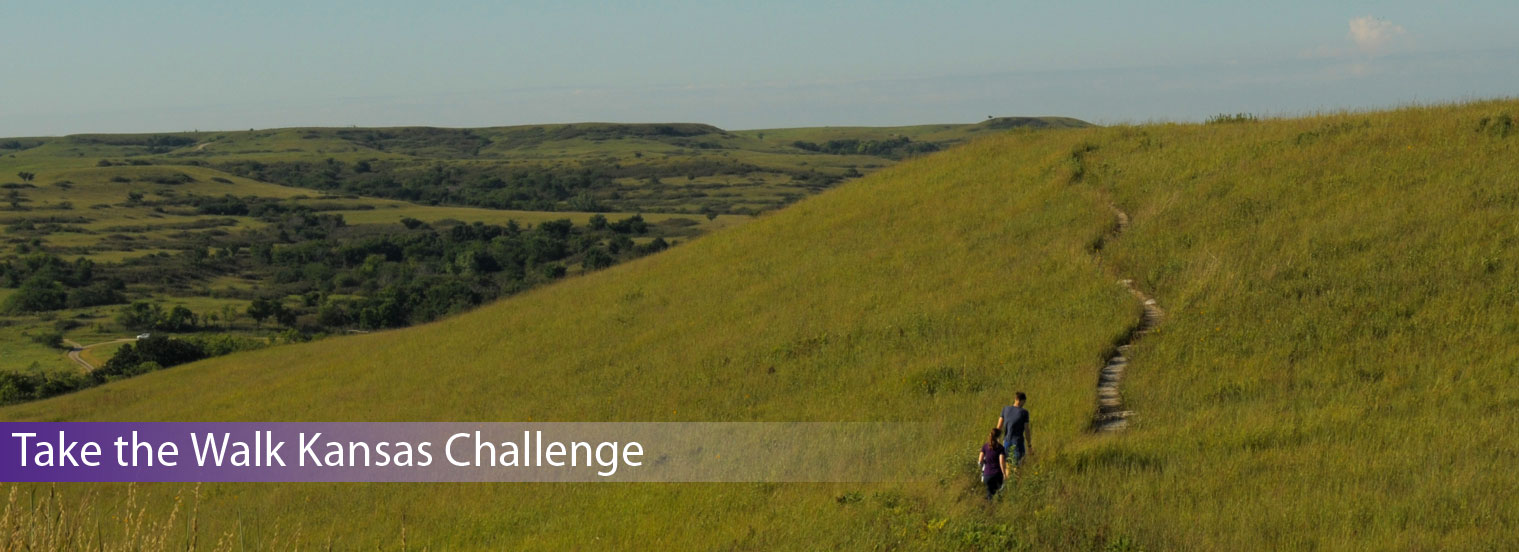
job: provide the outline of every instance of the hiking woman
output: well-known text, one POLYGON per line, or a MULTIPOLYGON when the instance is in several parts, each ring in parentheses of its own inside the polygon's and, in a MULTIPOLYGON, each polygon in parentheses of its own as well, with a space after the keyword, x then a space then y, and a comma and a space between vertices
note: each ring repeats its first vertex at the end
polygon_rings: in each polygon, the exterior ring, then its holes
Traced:
POLYGON ((978 456, 978 462, 983 468, 982 478, 986 486, 987 498, 991 499, 1003 484, 1005 474, 1007 473, 1006 450, 999 441, 1001 430, 993 428, 990 433, 978 456))

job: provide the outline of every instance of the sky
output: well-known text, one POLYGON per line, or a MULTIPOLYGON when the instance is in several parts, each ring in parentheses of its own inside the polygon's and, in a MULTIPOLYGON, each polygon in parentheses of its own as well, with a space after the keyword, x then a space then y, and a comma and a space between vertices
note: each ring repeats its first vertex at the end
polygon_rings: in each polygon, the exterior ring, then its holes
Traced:
POLYGON ((313 126, 490 126, 561 122, 705 122, 729 129, 974 122, 990 116, 1070 116, 1102 124, 1202 120, 1214 114, 1248 112, 1267 117, 1519 95, 1519 1, 1442 1, 1019 1, 853 2, 847 1, 683 2, 291 0, 228 3, 199 1, 0 0, 0 136, 38 136, 93 132, 153 132, 313 126))

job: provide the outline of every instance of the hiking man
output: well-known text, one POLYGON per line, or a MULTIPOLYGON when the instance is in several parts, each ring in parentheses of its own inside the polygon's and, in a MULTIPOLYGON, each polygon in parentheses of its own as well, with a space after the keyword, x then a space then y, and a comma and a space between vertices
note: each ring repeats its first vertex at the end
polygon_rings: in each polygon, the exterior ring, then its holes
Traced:
POLYGON ((1003 431, 1004 439, 1004 446, 1008 454, 1012 456, 1012 460, 1015 467, 1019 465, 1026 454, 1032 451, 1030 419, 1029 413, 1023 406, 1026 400, 1025 392, 1020 391, 1015 394, 1015 402, 1010 406, 1004 407, 997 422, 996 428, 1003 431))

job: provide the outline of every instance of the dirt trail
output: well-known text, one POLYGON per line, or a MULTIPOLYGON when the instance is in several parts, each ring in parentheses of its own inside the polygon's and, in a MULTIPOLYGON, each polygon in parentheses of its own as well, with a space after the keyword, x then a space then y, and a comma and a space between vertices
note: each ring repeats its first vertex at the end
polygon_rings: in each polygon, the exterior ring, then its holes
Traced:
MULTIPOLYGON (((1118 281, 1143 304, 1143 313, 1138 324, 1117 342, 1100 373, 1097 385, 1097 411, 1092 424, 1093 431, 1117 431, 1127 428, 1129 419, 1134 413, 1125 408, 1119 388, 1120 383, 1129 364, 1127 354, 1135 342, 1155 329, 1163 319, 1164 313, 1155 300, 1136 287, 1132 279, 1122 279, 1118 281)), ((1130 216, 1115 205, 1110 205, 1117 219, 1117 226, 1108 238, 1117 238, 1127 230, 1130 216)), ((1101 253, 1101 241, 1097 251, 1101 253)))
POLYGON ((96 347, 118 343, 135 342, 137 338, 122 338, 114 340, 97 343, 86 346, 72 340, 67 339, 63 340, 64 344, 68 345, 70 349, 67 354, 68 358, 83 368, 87 372, 95 370, 97 368, 82 358, 81 354, 84 350, 96 347))

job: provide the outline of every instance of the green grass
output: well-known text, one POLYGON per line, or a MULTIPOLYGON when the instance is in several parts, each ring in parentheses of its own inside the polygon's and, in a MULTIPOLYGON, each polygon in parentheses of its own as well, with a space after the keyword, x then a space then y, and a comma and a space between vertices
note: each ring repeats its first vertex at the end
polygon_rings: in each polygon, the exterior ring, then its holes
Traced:
POLYGON ((64 351, 34 342, 30 337, 52 329, 50 324, 23 323, 0 327, 0 366, 7 370, 22 371, 47 371, 77 370, 77 365, 67 359, 64 351))
MULTIPOLYGON (((124 343, 110 343, 112 344, 102 345, 82 350, 80 356, 87 362, 96 367, 104 366, 106 363, 124 343)), ((91 345, 89 342, 83 345, 91 345)))
POLYGON ((1084 157, 1092 187, 1110 191, 1135 217, 1130 231, 1109 253, 1169 305, 1171 317, 1160 336, 1140 350, 1125 394, 1144 416, 1130 440, 1176 468, 1141 472, 1093 498, 1122 500, 1124 489, 1165 489, 1137 505, 1200 523, 1206 532, 1151 526, 1146 540, 1210 547, 1255 542, 1267 548, 1346 547, 1471 549, 1512 547, 1519 514, 1511 495, 1516 465, 1512 429, 1519 400, 1519 345, 1511 338, 1519 327, 1519 261, 1515 256, 1519 140, 1481 133, 1481 119, 1519 111, 1519 102, 1505 101, 1231 125, 1133 128, 1092 133, 1096 149, 1084 157), (1279 497, 1257 512, 1245 514, 1265 496, 1279 497))
MULTIPOLYGON (((199 525, 210 535, 239 530, 269 547, 299 527, 308 545, 399 547, 402 517, 409 546, 437 548, 1065 549, 1509 549, 1519 545, 1519 505, 1513 499, 1519 383, 1519 260, 1515 259, 1519 138, 1489 129, 1492 120, 1519 113, 1517 100, 1221 125, 1154 125, 999 135, 885 170, 741 226, 717 231, 686 246, 529 292, 467 314, 410 329, 256 351, 184 366, 56 399, 0 409, 11 420, 603 421, 924 420, 935 439, 921 443, 922 467, 938 479, 922 484, 667 485, 357 484, 207 485, 201 488, 199 525), (999 406, 1020 388, 1030 394, 1037 448, 1029 470, 994 507, 980 502, 968 457, 999 406), (1165 323, 1136 347, 1122 389, 1135 425, 1117 436, 1088 433, 1102 353, 1138 318, 1139 307, 1112 276, 1132 276, 1169 311, 1165 323), (1130 228, 1093 258, 1091 246, 1113 226, 1109 201, 1133 215, 1130 228)), ((184 485, 147 486, 144 499, 161 520, 184 485)), ((64 485, 67 497, 93 493, 103 505, 127 493, 125 485, 64 485)))
MULTIPOLYGON (((124 251, 105 251, 97 253, 91 253, 77 256, 87 258, 98 263, 104 262, 119 263, 132 259, 144 257, 161 253, 173 253, 176 251, 161 249, 140 249, 142 250, 124 251)), ((71 260, 75 257, 68 257, 71 260)))

